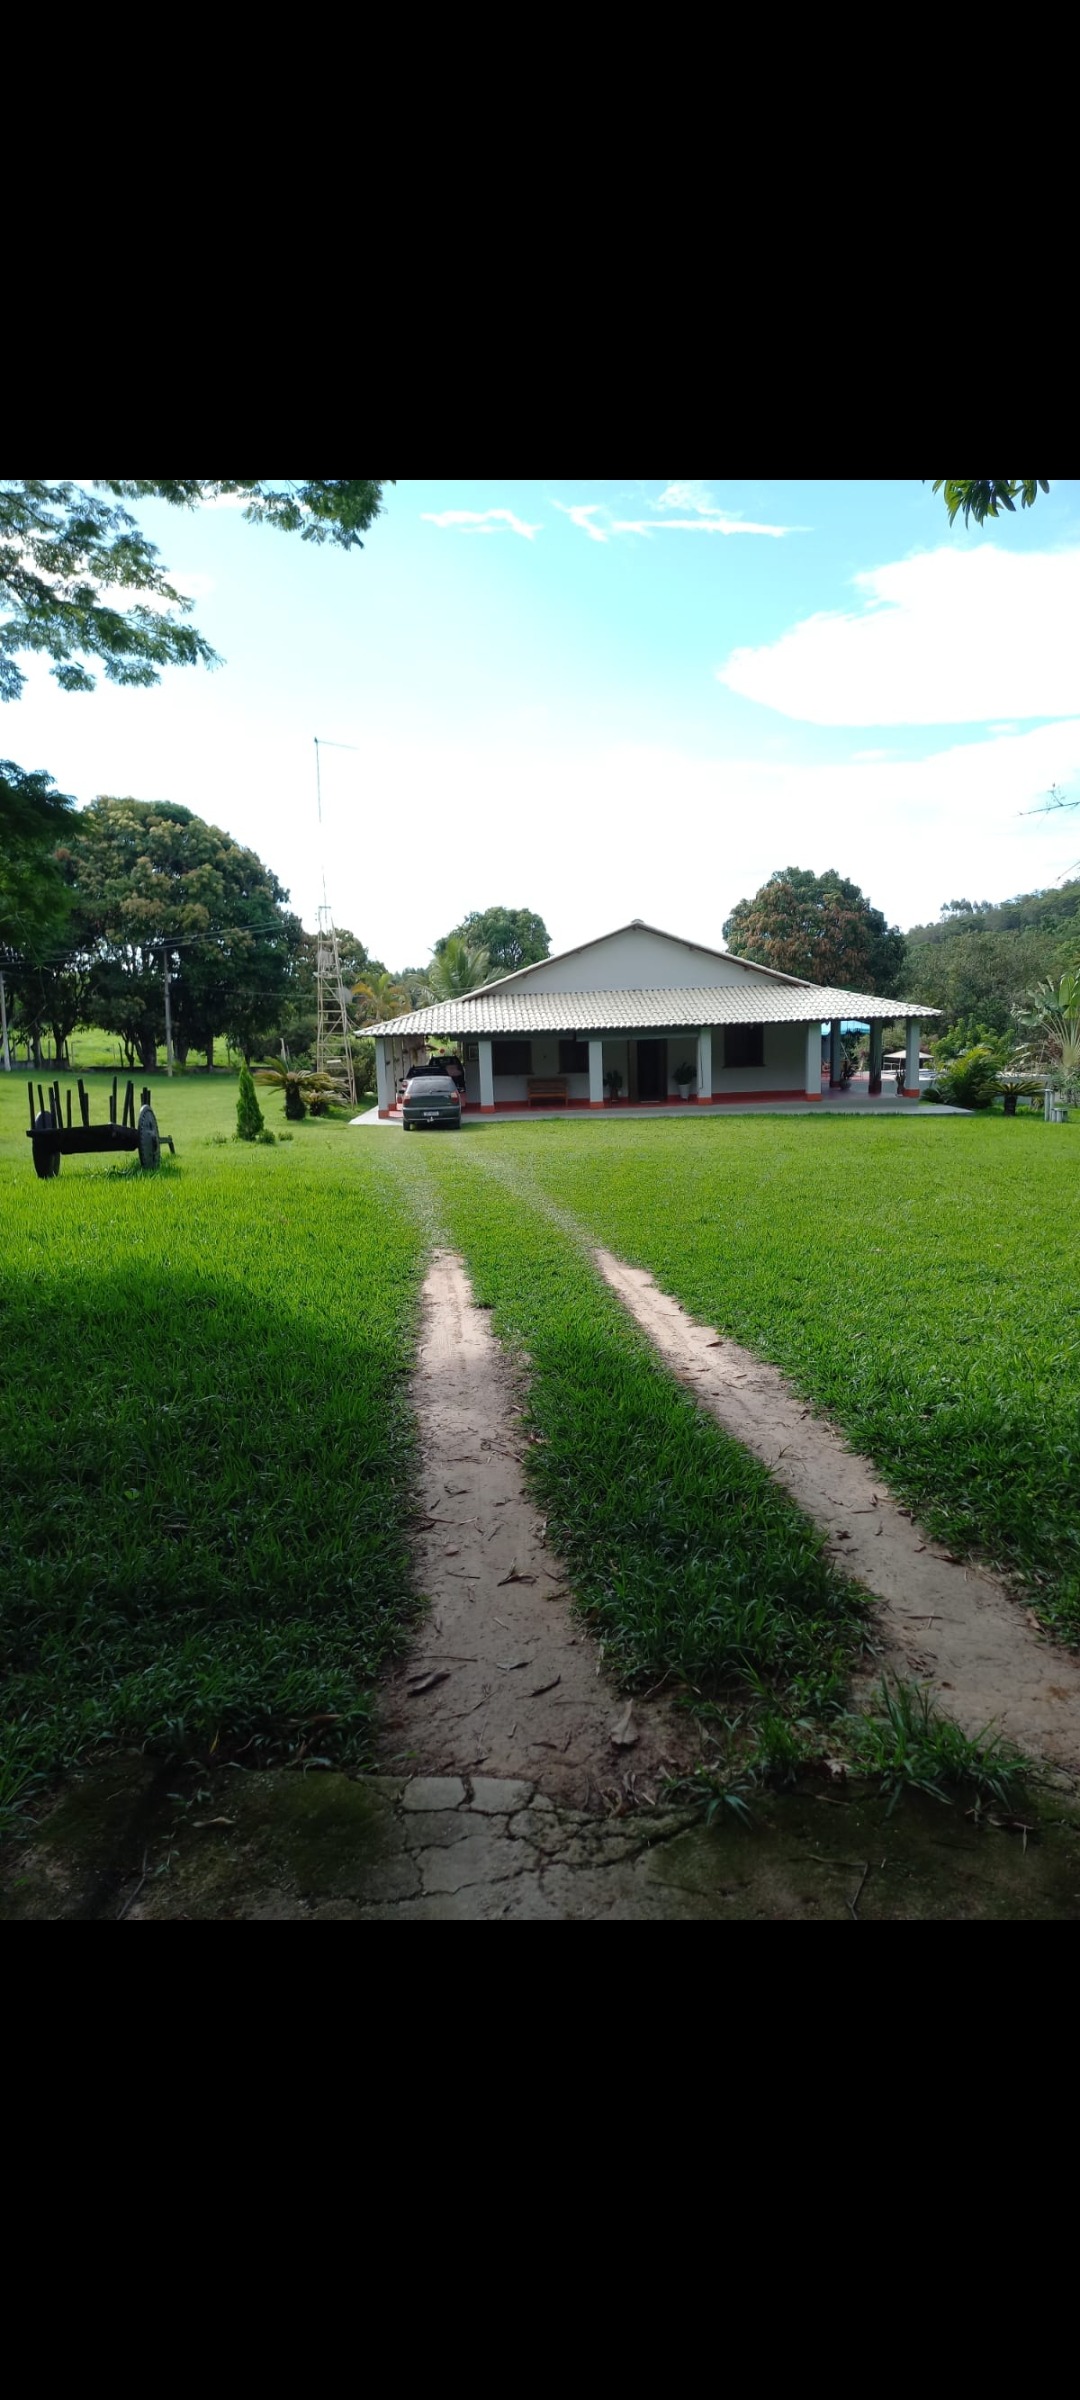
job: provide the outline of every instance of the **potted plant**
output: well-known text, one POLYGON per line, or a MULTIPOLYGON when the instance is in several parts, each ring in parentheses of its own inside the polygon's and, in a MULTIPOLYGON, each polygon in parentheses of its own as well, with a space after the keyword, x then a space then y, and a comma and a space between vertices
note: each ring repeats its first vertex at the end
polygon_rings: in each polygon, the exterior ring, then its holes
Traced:
POLYGON ((690 1061, 683 1061, 674 1068, 673 1079, 679 1092, 680 1099, 685 1102, 696 1079, 696 1068, 690 1061))
POLYGON ((621 1071, 615 1067, 605 1071, 603 1080, 609 1104, 616 1104, 624 1079, 621 1071))

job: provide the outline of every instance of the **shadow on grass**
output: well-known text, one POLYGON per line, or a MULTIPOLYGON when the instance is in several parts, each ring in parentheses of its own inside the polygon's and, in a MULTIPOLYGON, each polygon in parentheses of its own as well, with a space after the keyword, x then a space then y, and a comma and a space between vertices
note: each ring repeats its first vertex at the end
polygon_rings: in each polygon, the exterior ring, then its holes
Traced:
POLYGON ((7 1279, 0 1302, 5 1377, 0 1395, 0 1665, 4 1681, 0 1807, 105 1742, 141 1743, 170 1754, 204 1748, 280 1757, 303 1742, 338 1760, 362 1755, 374 1674, 399 1644, 413 1604, 403 1521, 413 1442, 404 1381, 411 1286, 387 1299, 363 1287, 343 1311, 296 1305, 284 1281, 260 1296, 215 1272, 176 1271, 167 1258, 68 1280, 58 1271, 7 1279))

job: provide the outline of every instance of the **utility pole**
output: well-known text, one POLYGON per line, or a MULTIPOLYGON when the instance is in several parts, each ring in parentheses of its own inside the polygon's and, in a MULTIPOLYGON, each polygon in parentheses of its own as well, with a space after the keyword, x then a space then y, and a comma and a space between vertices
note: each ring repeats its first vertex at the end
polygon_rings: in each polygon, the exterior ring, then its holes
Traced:
POLYGON ((164 1004, 167 1063, 167 1076, 171 1078, 173 1074, 173 1053, 171 1019, 170 984, 168 948, 163 948, 164 1004))
POLYGON ((12 1072, 9 1047, 4 973, 0 969, 0 1033, 2 1033, 2 1059, 3 1071, 8 1073, 12 1072))

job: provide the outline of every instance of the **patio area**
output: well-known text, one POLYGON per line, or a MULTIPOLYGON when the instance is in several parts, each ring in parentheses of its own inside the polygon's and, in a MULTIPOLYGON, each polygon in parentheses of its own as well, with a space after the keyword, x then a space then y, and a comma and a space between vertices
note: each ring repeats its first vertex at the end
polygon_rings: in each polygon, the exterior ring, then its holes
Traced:
MULTIPOLYGON (((821 1100, 745 1101, 738 1097, 707 1103, 614 1104, 589 1115, 558 1105, 539 1103, 517 1109, 501 1108, 494 1119, 473 1111, 463 1114, 462 1130, 484 1129, 494 1123, 505 1125, 542 1119, 569 1118, 574 1122, 608 1120, 724 1117, 741 1114, 801 1114, 817 1117, 825 1114, 923 1117, 926 1121, 971 1112, 944 1105, 923 1106, 919 1099, 900 1098, 892 1091, 871 1096, 865 1074, 841 1090, 823 1085, 821 1100)), ((400 1110, 381 1116, 377 1105, 351 1119, 353 1125, 380 1125, 401 1130, 400 1110)))

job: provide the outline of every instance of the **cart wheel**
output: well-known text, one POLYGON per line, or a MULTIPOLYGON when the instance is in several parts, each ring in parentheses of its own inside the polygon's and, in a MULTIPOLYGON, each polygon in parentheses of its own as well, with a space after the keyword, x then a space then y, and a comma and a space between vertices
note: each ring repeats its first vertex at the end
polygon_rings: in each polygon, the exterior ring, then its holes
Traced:
POLYGON ((156 1169, 160 1160, 160 1139, 156 1116, 150 1106, 143 1106, 138 1121, 138 1154, 141 1167, 145 1169, 156 1169))
POLYGON ((60 1152, 48 1138, 54 1133, 54 1117, 51 1111, 43 1111, 34 1120, 34 1137, 32 1141, 32 1153, 35 1170, 39 1178, 46 1179, 59 1175, 61 1162, 60 1152))

